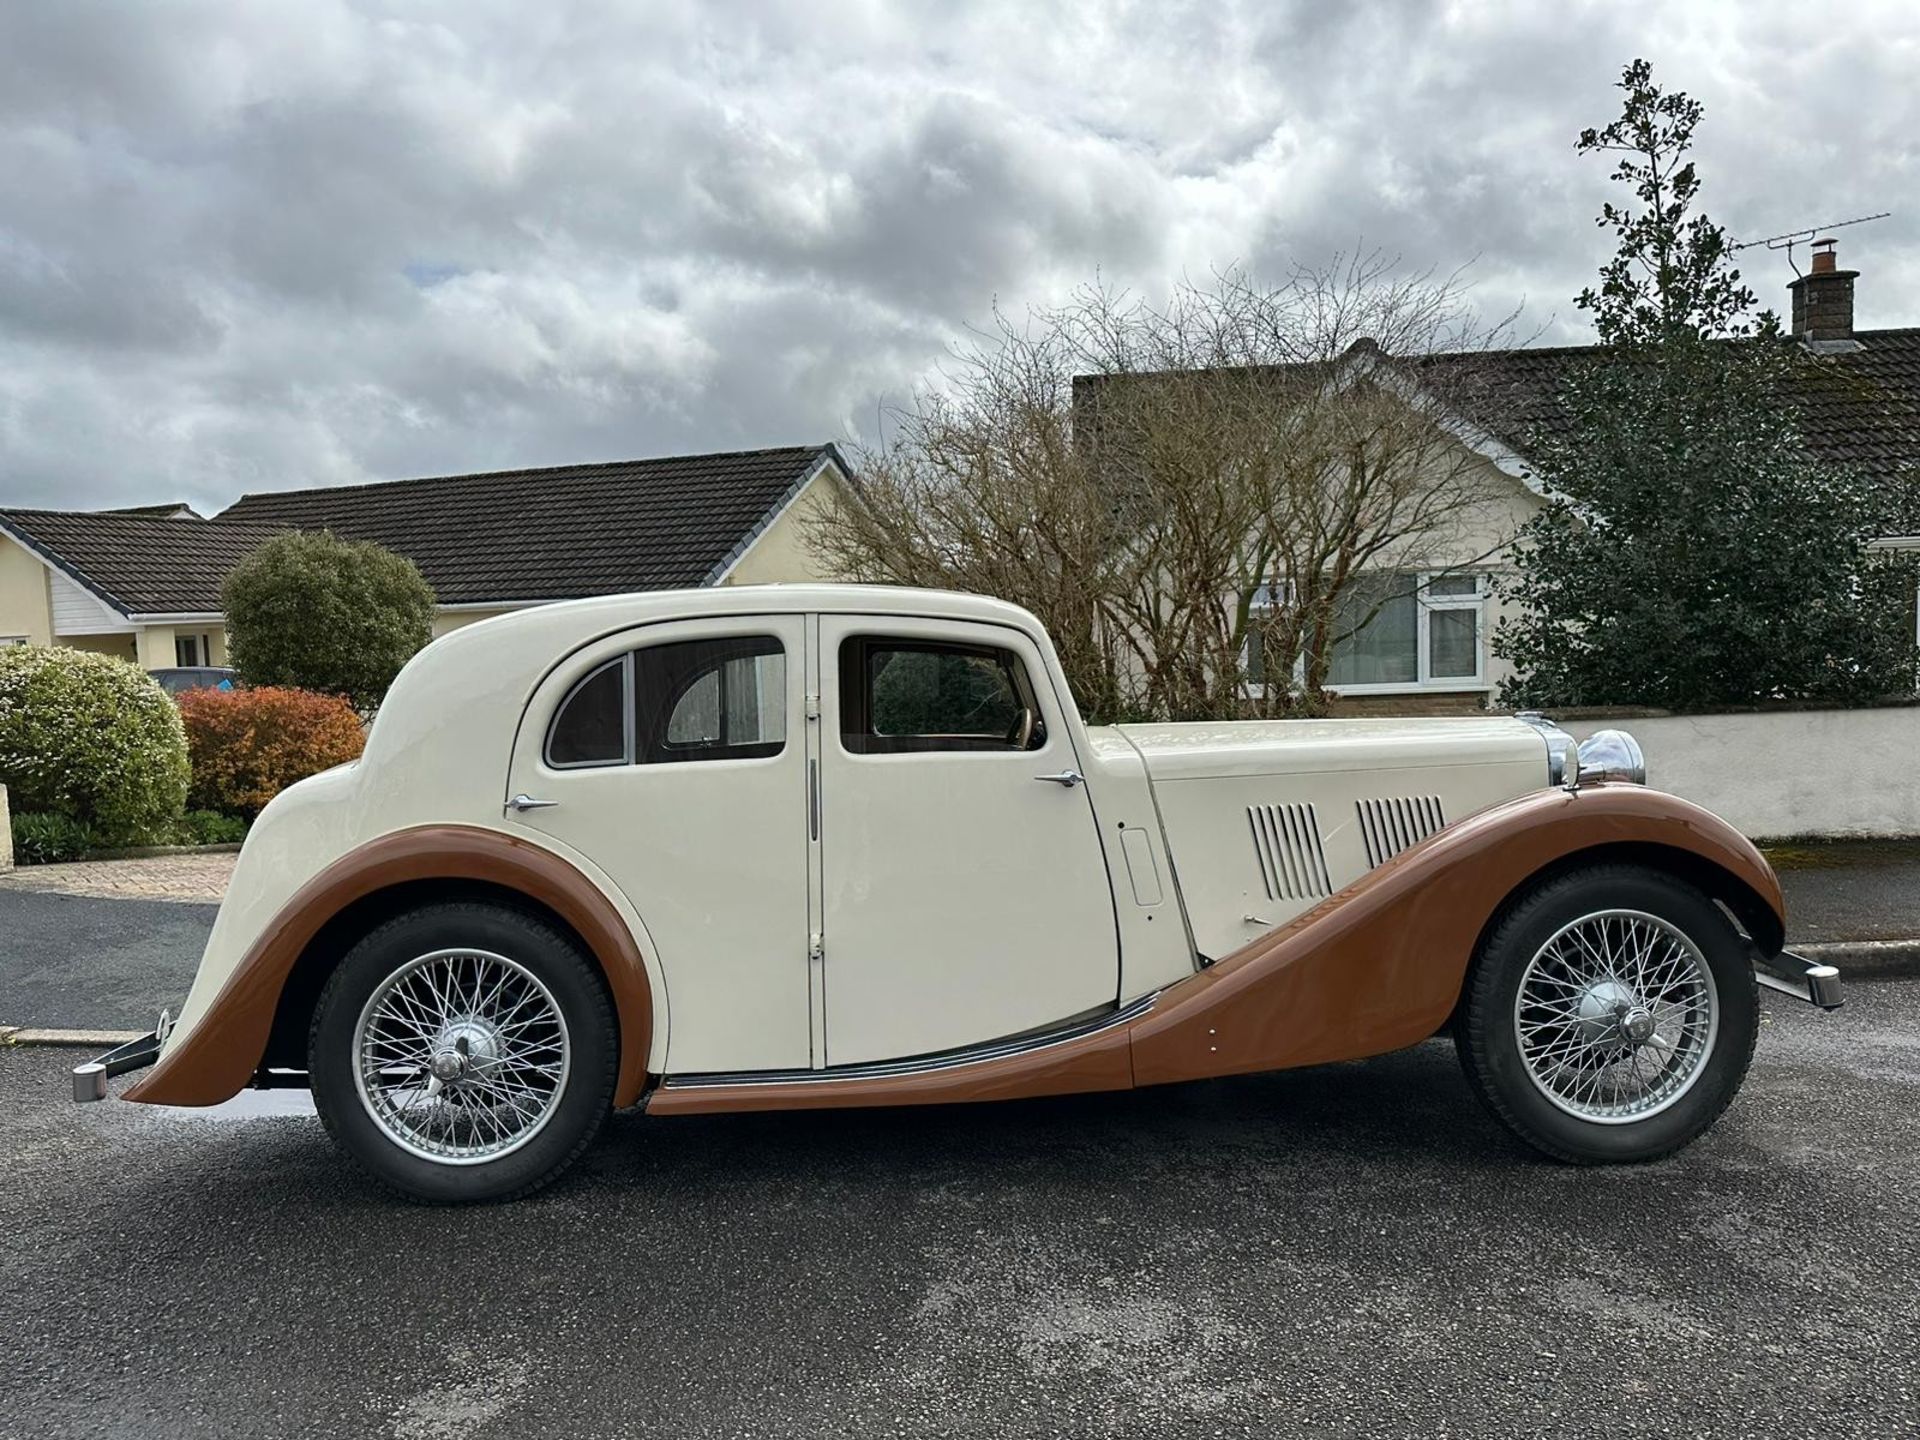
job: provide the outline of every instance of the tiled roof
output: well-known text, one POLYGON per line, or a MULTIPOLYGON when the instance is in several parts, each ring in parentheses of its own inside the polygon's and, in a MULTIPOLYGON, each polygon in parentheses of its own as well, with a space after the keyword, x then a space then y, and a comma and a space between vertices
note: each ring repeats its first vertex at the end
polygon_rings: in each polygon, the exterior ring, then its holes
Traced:
POLYGON ((24 509, 0 509, 0 525, 54 566, 128 615, 219 611, 221 583, 237 562, 271 535, 278 527, 116 512, 67 512, 24 509))
MULTIPOLYGON (((1808 353, 1793 395, 1808 450, 1818 458, 1886 480, 1920 465, 1920 328, 1856 332, 1857 349, 1808 353)), ((1594 355, 1592 347, 1561 347, 1436 356, 1420 363, 1423 371, 1438 378, 1445 400, 1499 439, 1524 454, 1529 441, 1566 423, 1557 396, 1568 367, 1594 355)))
POLYGON ((839 460, 831 444, 476 474, 244 496, 210 524, 330 530, 343 538, 372 540, 407 556, 419 566, 443 604, 552 599, 699 585, 710 580, 741 552, 825 459, 839 460))

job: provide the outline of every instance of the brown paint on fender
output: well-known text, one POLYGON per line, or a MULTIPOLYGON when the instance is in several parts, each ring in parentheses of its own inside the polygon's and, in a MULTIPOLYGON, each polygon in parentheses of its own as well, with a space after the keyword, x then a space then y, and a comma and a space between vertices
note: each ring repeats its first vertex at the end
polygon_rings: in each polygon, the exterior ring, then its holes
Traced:
POLYGON ((323 926, 346 907, 379 890, 415 881, 470 880, 507 887, 550 908, 582 937, 606 974, 619 1022, 621 1051, 614 1103, 633 1105, 644 1091, 651 1034, 651 996, 643 958, 631 932, 611 902, 573 866, 554 853, 515 836, 470 826, 434 825, 396 831, 349 852, 306 883, 259 936, 225 984, 202 1021, 125 1095, 126 1100, 201 1107, 229 1099, 248 1084, 263 1055, 283 986, 296 961, 323 926))
POLYGON ((1406 851, 1286 925, 1161 992, 1153 1008, 1129 1023, 1084 1039, 971 1066, 898 1077, 655 1089, 648 1112, 685 1113, 978 1101, 1121 1088, 1362 1058, 1414 1044, 1434 1034, 1450 1016, 1480 936, 1503 902, 1543 868, 1584 851, 1615 844, 1652 844, 1687 853, 1725 872, 1755 894, 1784 923, 1784 901, 1772 870, 1751 843, 1709 812, 1671 795, 1623 784, 1536 792, 1482 811, 1406 851))
POLYGON ((1613 784, 1537 792, 1477 813, 1395 858, 1307 913, 1164 992, 1161 1003, 1131 1026, 1136 1085, 1333 1062, 1385 1053, 1429 1038, 1444 1024, 1456 1004, 1480 934, 1503 902, 1542 868, 1580 852, 1614 844, 1653 844, 1687 852, 1726 871, 1759 896, 1784 923, 1784 903, 1776 877, 1754 846, 1713 814, 1664 792, 1613 784))

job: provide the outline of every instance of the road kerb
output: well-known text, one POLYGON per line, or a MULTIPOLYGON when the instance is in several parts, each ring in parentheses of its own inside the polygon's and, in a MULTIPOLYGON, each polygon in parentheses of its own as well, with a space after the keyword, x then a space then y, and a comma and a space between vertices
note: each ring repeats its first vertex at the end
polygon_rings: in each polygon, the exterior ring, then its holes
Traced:
POLYGON ((61 1047, 107 1049, 141 1038, 149 1031, 0 1026, 0 1044, 15 1046, 26 1045, 61 1047))
POLYGON ((1795 953, 1816 961, 1833 965, 1841 969, 1843 978, 1848 974, 1893 974, 1920 973, 1920 938, 1807 943, 1789 946, 1795 953))

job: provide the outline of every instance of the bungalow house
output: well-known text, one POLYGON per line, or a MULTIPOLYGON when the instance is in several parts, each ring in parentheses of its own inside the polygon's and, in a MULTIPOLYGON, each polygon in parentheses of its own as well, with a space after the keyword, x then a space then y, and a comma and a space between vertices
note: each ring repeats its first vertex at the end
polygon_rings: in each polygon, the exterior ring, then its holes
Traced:
MULTIPOLYGON (((1565 422, 1557 396, 1568 368, 1594 354, 1591 347, 1532 348, 1433 356, 1409 366, 1395 366, 1364 340, 1348 351, 1345 362, 1383 376, 1436 419, 1452 441, 1431 463, 1445 483, 1472 487, 1486 500, 1461 510, 1458 525, 1421 546, 1418 561, 1365 574, 1347 595, 1351 614, 1372 617, 1334 648, 1328 686, 1343 713, 1456 712, 1485 706, 1509 672, 1489 648, 1501 604, 1487 585, 1516 529, 1543 504, 1541 486, 1527 460, 1526 445, 1565 422)), ((1838 270, 1833 240, 1818 241, 1809 273, 1792 282, 1791 333, 1819 363, 1805 392, 1795 397, 1804 441, 1813 457, 1913 491, 1920 513, 1920 328, 1860 330, 1854 328, 1854 283, 1858 272, 1838 270)), ((1075 384, 1076 412, 1097 403, 1101 379, 1082 376, 1075 384)), ((1920 551, 1920 536, 1883 539, 1875 548, 1920 551)), ((1284 576, 1255 598, 1284 593, 1284 576)), ((1257 653, 1248 664, 1257 676, 1257 653)))
POLYGON ((215 518, 202 518, 182 504, 90 513, 0 508, 0 643, 65 644, 133 660, 144 668, 226 663, 226 641, 219 589, 234 565, 270 536, 286 530, 329 530, 344 538, 375 541, 415 560, 438 597, 435 634, 482 618, 552 601, 635 590, 822 578, 804 542, 804 518, 846 485, 846 465, 831 444, 419 479, 246 495, 215 518))

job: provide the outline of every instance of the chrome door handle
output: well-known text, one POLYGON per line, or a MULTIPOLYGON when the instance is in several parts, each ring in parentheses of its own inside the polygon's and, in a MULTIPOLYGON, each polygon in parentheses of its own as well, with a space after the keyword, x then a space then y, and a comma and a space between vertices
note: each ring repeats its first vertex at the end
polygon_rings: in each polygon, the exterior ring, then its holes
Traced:
POLYGON ((1057 773, 1035 776, 1035 780, 1054 783, 1070 789, 1084 783, 1084 776, 1072 769, 1067 769, 1057 773))
POLYGON ((507 803, 507 808, 523 813, 529 811, 557 806, 560 802, 553 800, 537 799, 523 793, 515 796, 507 803))

